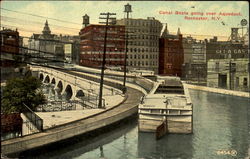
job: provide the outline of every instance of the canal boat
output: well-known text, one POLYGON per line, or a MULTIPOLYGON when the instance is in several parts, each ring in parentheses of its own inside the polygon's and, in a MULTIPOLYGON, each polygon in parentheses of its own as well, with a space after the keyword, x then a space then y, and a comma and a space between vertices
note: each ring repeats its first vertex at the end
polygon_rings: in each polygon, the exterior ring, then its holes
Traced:
POLYGON ((139 131, 146 132, 156 132, 156 137, 162 136, 166 133, 192 133, 193 110, 191 109, 193 108, 192 104, 188 90, 185 85, 180 79, 181 78, 175 77, 166 76, 164 77, 158 77, 157 81, 154 85, 153 89, 146 96, 142 97, 141 104, 140 102, 138 111, 139 115, 139 131))

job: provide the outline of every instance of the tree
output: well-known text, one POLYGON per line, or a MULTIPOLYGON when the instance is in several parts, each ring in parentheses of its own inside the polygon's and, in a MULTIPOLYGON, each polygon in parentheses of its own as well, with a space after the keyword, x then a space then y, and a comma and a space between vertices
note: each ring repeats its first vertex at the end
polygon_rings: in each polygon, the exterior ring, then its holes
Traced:
POLYGON ((47 101, 43 93, 39 88, 40 88, 42 84, 40 80, 30 75, 28 75, 21 78, 15 78, 11 79, 6 82, 6 86, 3 90, 2 96, 1 99, 1 104, 2 112, 5 113, 19 112, 20 113, 26 110, 25 106, 22 104, 25 104, 31 108, 32 110, 36 110, 35 109, 38 105, 43 104, 47 101))

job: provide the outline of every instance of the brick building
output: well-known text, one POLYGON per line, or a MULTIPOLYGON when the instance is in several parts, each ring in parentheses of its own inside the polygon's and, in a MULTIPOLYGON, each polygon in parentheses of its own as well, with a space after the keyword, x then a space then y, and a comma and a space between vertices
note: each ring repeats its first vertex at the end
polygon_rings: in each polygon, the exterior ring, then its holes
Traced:
POLYGON ((180 78, 182 74, 182 66, 184 62, 184 53, 182 43, 182 33, 181 35, 179 28, 177 34, 178 35, 172 35, 168 33, 167 26, 166 26, 164 31, 160 39, 159 40, 159 75, 179 76, 180 78))
MULTIPOLYGON (((102 66, 104 47, 105 25, 89 25, 83 28, 82 28, 79 34, 80 34, 80 54, 79 61, 80 61, 79 65, 90 67, 94 67, 99 68, 102 66)), ((125 26, 119 25, 109 25, 108 28, 107 33, 106 54, 106 66, 109 67, 123 67, 124 65, 125 47, 125 26)))
POLYGON ((0 31, 1 39, 0 37, 1 49, 1 66, 5 67, 9 67, 13 65, 13 61, 12 61, 14 56, 12 56, 19 53, 19 42, 20 44, 19 37, 19 32, 16 30, 7 29, 3 28, 4 29, 0 31))

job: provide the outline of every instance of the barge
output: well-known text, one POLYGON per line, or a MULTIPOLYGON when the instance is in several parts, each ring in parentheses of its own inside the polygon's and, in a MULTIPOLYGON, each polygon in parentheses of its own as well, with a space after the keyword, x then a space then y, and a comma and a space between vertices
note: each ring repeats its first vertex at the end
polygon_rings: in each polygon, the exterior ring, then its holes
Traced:
POLYGON ((138 108, 139 120, 139 131, 144 132, 156 132, 156 136, 157 138, 162 136, 166 133, 192 133, 193 129, 193 108, 188 89, 185 86, 180 79, 181 78, 175 77, 165 76, 163 79, 163 77, 155 83, 153 88, 149 94, 142 98, 138 108))

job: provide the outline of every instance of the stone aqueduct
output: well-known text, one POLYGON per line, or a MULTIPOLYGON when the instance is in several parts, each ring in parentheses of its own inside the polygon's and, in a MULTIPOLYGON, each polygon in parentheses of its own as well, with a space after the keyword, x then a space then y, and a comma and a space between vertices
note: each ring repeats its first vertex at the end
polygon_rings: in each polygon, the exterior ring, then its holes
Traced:
POLYGON ((44 83, 50 83, 55 85, 54 88, 59 90, 57 91, 61 93, 62 94, 66 94, 66 98, 69 99, 74 99, 85 96, 87 90, 85 90, 77 86, 75 79, 74 82, 70 80, 71 79, 67 76, 69 75, 65 75, 65 79, 64 79, 61 77, 57 77, 51 74, 44 72, 39 72, 38 75, 40 80, 44 83))

